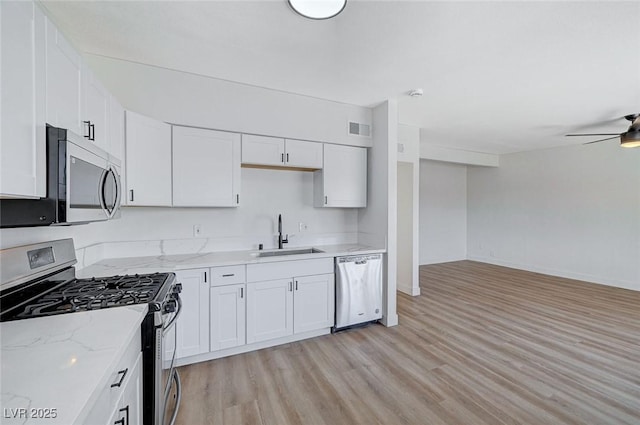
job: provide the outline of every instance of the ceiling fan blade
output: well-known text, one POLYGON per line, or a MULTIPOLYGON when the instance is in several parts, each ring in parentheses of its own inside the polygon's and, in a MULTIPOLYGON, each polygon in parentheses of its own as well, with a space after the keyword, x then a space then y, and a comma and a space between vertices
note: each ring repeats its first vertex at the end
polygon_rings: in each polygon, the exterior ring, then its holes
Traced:
POLYGON ((616 139, 619 135, 616 135, 616 137, 612 137, 598 140, 585 143, 583 143, 583 145, 594 144, 592 143, 597 143, 608 140, 616 139))
POLYGON ((619 117, 615 118, 598 121, 599 122, 593 122, 586 124, 584 124, 573 127, 573 131, 583 130, 601 127, 604 127, 612 125, 617 122, 626 118, 624 117, 619 117))
POLYGON ((584 136, 608 136, 606 135, 613 136, 618 136, 621 134, 619 133, 583 133, 579 134, 566 134, 565 137, 584 136))

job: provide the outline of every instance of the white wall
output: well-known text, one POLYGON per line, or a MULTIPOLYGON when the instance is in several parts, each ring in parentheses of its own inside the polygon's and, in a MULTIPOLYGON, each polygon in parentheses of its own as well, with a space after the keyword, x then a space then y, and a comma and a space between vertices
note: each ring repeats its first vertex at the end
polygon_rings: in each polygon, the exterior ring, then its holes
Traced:
POLYGON ((420 228, 419 241, 420 261, 422 265, 467 259, 467 167, 463 165, 427 160, 420 160, 420 228))
POLYGON ((373 109, 373 147, 368 152, 367 204, 367 208, 358 210, 358 241, 364 244, 375 246, 386 246, 387 250, 384 263, 383 304, 383 323, 388 326, 398 325, 398 317, 396 312, 397 250, 397 194, 397 131, 398 127, 397 104, 396 100, 389 100, 373 109))
POLYGON ((87 54, 86 59, 94 72, 125 108, 166 122, 231 131, 364 146, 371 146, 372 139, 348 135, 348 120, 371 124, 371 109, 237 83, 120 60, 87 54))
POLYGON ((499 168, 469 168, 468 189, 468 250, 470 259, 600 283, 640 290, 640 149, 622 149, 615 140, 608 143, 542 150, 501 156, 499 168))
POLYGON ((414 297, 420 294, 419 279, 419 163, 419 128, 405 125, 398 125, 397 184, 397 289, 414 297))
MULTIPOLYGON (((7 229, 0 229, 0 246, 4 248, 49 240, 72 237, 77 249, 104 242, 139 241, 165 241, 164 245, 152 244, 140 245, 147 255, 194 252, 194 250, 220 250, 255 249, 260 242, 267 248, 276 246, 277 214, 283 214, 283 231, 290 234, 290 246, 329 244, 357 241, 358 213, 356 209, 326 209, 313 207, 313 174, 309 172, 254 169, 242 168, 241 173, 242 204, 237 208, 160 208, 128 207, 122 209, 122 217, 117 220, 77 226, 7 229), (202 236, 198 238, 193 237, 193 224, 201 224, 202 236), (309 225, 306 231, 299 232, 299 222, 309 225)), ((123 251, 123 246, 118 246, 116 252, 107 252, 108 256, 144 255, 134 251, 123 251)), ((93 252, 91 256, 94 260, 101 254, 93 252)))

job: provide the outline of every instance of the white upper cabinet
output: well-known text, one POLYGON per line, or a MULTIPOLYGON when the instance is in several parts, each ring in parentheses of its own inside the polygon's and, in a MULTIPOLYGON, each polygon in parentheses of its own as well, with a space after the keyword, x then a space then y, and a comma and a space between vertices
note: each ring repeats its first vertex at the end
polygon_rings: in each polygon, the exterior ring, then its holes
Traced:
POLYGON ((97 78, 93 74, 86 64, 83 64, 82 73, 82 88, 81 92, 82 98, 81 111, 81 115, 86 138, 100 148, 107 152, 109 151, 109 122, 110 96, 108 92, 97 78))
POLYGON ((357 208, 366 207, 367 201, 367 148, 328 144, 324 144, 324 164, 323 169, 314 173, 314 206, 319 207, 342 207, 357 208))
POLYGON ((323 143, 285 139, 285 165, 291 167, 318 169, 323 168, 323 143))
POLYGON ((202 129, 177 126, 173 126, 173 205, 189 207, 229 207, 238 206, 240 199, 240 171, 241 142, 240 134, 202 129))
POLYGON ((149 118, 126 110, 125 129, 125 171, 126 191, 123 198, 128 206, 171 206, 172 190, 171 161, 171 126, 163 122, 149 118))
POLYGON ((108 148, 107 150, 112 157, 122 162, 125 156, 125 113, 123 108, 116 98, 112 94, 109 98, 109 114, 108 137, 108 148))
POLYGON ((82 61, 80 56, 51 22, 47 19, 46 25, 46 121, 51 125, 69 130, 81 136, 89 137, 89 126, 82 123, 81 112, 81 87, 82 61))
POLYGON ((0 197, 35 198, 46 196, 45 77, 45 18, 40 9, 30 2, 0 2, 0 53, 2 68, 0 75, 0 151, 0 197))
POLYGON ((281 138, 242 134, 242 164, 251 164, 281 166, 285 166, 285 140, 281 138))
POLYGON ((323 165, 323 154, 322 143, 304 141, 264 136, 248 135, 242 134, 242 164, 267 166, 300 168, 321 169, 323 165))

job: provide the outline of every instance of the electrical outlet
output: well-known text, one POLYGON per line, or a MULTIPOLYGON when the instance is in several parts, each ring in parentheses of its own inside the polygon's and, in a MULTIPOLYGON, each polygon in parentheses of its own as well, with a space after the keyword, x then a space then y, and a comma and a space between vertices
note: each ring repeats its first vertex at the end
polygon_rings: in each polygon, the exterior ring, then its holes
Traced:
POLYGON ((196 224, 194 225, 193 226, 193 236, 196 237, 201 237, 201 226, 200 224, 196 224))
POLYGON ((299 232, 303 232, 308 231, 309 227, 309 225, 305 223, 301 222, 298 223, 299 232))

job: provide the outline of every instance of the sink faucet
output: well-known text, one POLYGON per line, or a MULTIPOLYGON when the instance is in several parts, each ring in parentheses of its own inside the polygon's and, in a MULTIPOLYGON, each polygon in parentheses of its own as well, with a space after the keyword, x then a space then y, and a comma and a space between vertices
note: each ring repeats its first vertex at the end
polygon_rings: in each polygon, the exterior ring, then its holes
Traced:
POLYGON ((278 219, 278 249, 283 249, 283 245, 284 243, 288 243, 288 234, 283 240, 282 229, 282 216, 283 215, 279 214, 278 219))

